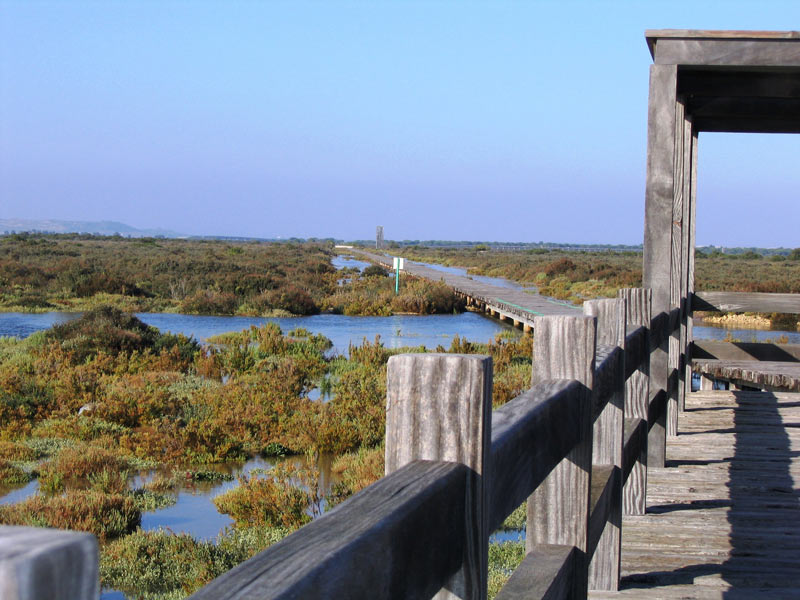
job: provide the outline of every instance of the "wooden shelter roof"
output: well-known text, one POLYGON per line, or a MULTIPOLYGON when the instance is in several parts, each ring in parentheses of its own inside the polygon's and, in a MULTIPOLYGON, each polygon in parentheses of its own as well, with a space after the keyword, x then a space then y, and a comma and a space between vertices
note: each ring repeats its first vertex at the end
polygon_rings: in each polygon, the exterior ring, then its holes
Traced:
POLYGON ((645 31, 645 35, 654 63, 678 66, 677 94, 683 101, 696 131, 752 132, 765 133, 800 133, 800 31, 719 31, 666 29, 645 31))

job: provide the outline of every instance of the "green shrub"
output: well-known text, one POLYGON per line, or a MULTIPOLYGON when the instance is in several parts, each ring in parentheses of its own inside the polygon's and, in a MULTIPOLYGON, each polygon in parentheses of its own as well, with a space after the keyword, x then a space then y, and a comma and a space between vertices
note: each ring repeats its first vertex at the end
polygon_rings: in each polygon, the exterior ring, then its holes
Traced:
POLYGON ((8 505, 0 505, 0 524, 42 526, 91 532, 103 540, 119 536, 132 531, 140 522, 141 514, 132 498, 126 495, 116 494, 106 494, 93 490, 72 490, 63 495, 48 497, 37 494, 19 503, 8 505))
POLYGON ((272 479, 250 478, 244 476, 239 479, 240 486, 214 498, 213 502, 221 513, 230 515, 235 521, 237 527, 283 527, 295 529, 310 521, 310 516, 306 513, 310 500, 307 493, 286 481, 277 481, 272 479))

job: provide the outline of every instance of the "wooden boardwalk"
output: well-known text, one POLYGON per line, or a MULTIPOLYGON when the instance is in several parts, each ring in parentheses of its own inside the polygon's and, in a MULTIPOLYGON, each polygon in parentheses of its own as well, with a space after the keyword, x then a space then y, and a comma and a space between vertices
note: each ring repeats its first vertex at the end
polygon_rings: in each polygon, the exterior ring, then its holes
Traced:
POLYGON ((770 390, 782 390, 794 392, 800 392, 800 362, 752 360, 693 360, 693 371, 714 379, 720 379, 732 382, 737 385, 745 385, 770 390))
POLYGON ((705 391, 687 395, 687 411, 680 414, 678 437, 667 440, 667 468, 648 470, 647 515, 624 517, 623 527, 621 592, 591 592, 589 598, 704 599, 771 599, 800 598, 800 398, 800 394, 779 392, 705 391))
MULTIPOLYGON (((435 269, 406 259, 404 272, 434 281, 442 281, 459 293, 471 300, 473 305, 481 304, 483 309, 487 311, 492 310, 500 316, 516 320, 527 325, 531 325, 535 316, 566 315, 581 315, 582 307, 566 302, 508 287, 503 287, 435 269)), ((354 249, 354 252, 372 261, 391 268, 393 257, 354 249)))

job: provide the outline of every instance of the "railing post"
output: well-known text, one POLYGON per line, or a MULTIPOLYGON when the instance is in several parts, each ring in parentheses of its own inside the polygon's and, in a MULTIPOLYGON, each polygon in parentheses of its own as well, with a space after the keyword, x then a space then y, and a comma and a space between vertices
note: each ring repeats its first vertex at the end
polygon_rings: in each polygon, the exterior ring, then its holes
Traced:
MULTIPOLYGON (((646 508, 646 499, 648 452, 647 436, 645 437, 640 453, 623 487, 623 509, 625 514, 644 515, 646 508)), ((625 417, 639 418, 647 422, 650 397, 650 377, 649 352, 647 352, 645 358, 626 383, 625 417)), ((645 348, 650 349, 649 332, 651 320, 651 293, 650 289, 635 288, 619 289, 619 296, 627 300, 628 322, 635 327, 645 327, 648 334, 645 341, 645 348)))
POLYGON ((534 353, 532 383, 555 379, 573 379, 583 384, 583 398, 580 423, 582 441, 559 463, 528 499, 526 547, 527 552, 535 551, 537 545, 548 544, 574 546, 578 549, 572 593, 572 598, 585 598, 587 594, 588 574, 587 548, 591 474, 592 430, 591 407, 595 362, 596 321, 594 317, 551 316, 534 318, 534 353))
POLYGON ((626 327, 626 299, 614 299, 594 300, 584 303, 584 314, 597 317, 597 344, 622 348, 622 359, 617 362, 614 374, 614 390, 607 403, 596 417, 593 427, 593 465, 612 465, 612 495, 608 517, 589 565, 589 590, 617 590, 619 586, 621 541, 622 505, 622 461, 624 420, 625 366, 624 358, 626 327))
POLYGON ((700 374, 700 390, 705 391, 713 390, 714 382, 713 378, 705 374, 700 374))
POLYGON ((390 357, 387 368, 386 475, 415 460, 433 460, 459 462, 472 469, 467 483, 465 535, 468 546, 464 550, 464 562, 462 567, 435 597, 438 599, 485 600, 487 592, 488 556, 488 516, 487 487, 491 426, 492 361, 490 357, 474 355, 440 354, 406 354, 390 357))
POLYGON ((0 526, 0 596, 5 600, 47 599, 52 600, 96 600, 99 596, 99 559, 97 538, 88 533, 32 527, 0 526))

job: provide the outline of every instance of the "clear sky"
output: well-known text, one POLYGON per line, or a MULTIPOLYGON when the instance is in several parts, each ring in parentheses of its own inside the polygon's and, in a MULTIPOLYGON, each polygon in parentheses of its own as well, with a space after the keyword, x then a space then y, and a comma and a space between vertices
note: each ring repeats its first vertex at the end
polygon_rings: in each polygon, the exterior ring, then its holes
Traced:
MULTIPOLYGON (((438 239, 640 244, 643 230, 648 69, 651 60, 643 35, 647 28, 800 30, 800 1, 720 1, 338 2, 225 2, 0 1, 0 218, 49 218, 71 220, 116 220, 141 228, 163 227, 190 234, 368 239, 383 224, 386 239, 438 239)), ((697 243, 723 245, 800 246, 800 136, 700 134, 697 243)))

